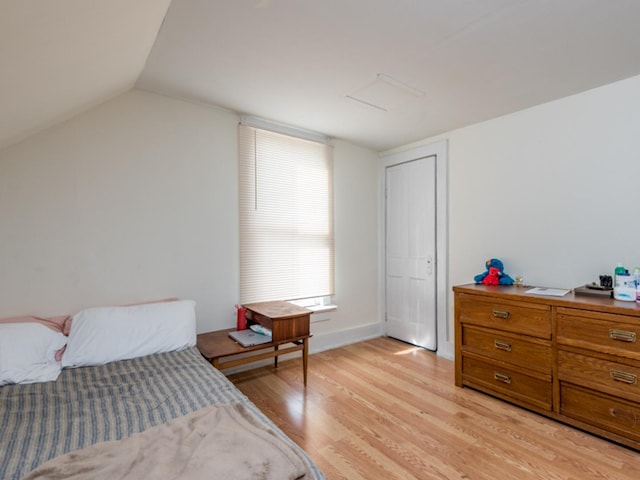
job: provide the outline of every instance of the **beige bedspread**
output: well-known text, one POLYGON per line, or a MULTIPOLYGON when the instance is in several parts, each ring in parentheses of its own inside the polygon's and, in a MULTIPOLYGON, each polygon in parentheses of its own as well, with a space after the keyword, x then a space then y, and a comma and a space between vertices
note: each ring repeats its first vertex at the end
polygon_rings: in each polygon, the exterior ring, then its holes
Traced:
POLYGON ((205 479, 242 480, 246 479, 275 480, 299 479, 305 475, 305 468, 297 453, 271 431, 254 422, 248 410, 241 403, 205 408, 121 440, 101 443, 52 459, 27 475, 24 480, 42 480, 83 479, 100 480, 185 479, 194 480, 205 479))

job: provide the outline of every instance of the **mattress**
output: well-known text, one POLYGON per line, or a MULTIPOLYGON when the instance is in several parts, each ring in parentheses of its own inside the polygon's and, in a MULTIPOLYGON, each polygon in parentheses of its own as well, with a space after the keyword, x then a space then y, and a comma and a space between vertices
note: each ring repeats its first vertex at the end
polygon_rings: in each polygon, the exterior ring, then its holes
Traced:
POLYGON ((46 461, 63 454, 101 442, 125 438, 148 428, 208 406, 236 403, 244 404, 262 425, 269 428, 302 454, 313 479, 325 479, 323 475, 307 455, 279 429, 222 374, 205 361, 195 347, 181 351, 152 355, 98 366, 63 370, 57 381, 23 385, 9 385, 0 387, 0 479, 17 480, 46 461))

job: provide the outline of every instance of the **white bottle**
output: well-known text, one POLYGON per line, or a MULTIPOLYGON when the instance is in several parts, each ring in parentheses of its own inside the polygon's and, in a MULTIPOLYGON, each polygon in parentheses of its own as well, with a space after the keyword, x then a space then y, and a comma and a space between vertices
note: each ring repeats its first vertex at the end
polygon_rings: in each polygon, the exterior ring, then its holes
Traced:
POLYGON ((635 301, 637 296, 636 291, 636 287, 632 278, 628 273, 624 274, 618 274, 616 277, 616 285, 614 288, 614 299, 625 301, 635 301))

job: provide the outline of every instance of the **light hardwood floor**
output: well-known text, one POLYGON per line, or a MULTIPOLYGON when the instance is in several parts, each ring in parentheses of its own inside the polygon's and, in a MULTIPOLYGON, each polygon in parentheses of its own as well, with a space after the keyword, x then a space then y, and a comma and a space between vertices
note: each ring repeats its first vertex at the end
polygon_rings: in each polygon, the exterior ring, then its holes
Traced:
POLYGON ((228 376, 254 403, 309 454, 330 479, 368 480, 455 479, 616 479, 640 479, 640 453, 615 444, 469 389, 455 388, 453 362, 388 338, 380 338, 309 356, 308 388, 302 387, 302 370, 299 359, 281 362, 277 369, 264 367, 228 376))

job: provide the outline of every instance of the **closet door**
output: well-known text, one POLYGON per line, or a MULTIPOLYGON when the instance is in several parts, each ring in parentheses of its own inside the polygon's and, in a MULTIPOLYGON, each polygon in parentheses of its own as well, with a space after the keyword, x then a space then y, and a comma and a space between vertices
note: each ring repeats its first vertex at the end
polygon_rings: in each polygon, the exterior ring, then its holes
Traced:
POLYGON ((386 266, 385 292, 386 300, 386 332, 388 336, 431 350, 437 350, 436 280, 436 156, 429 156, 386 168, 385 204, 386 266))

